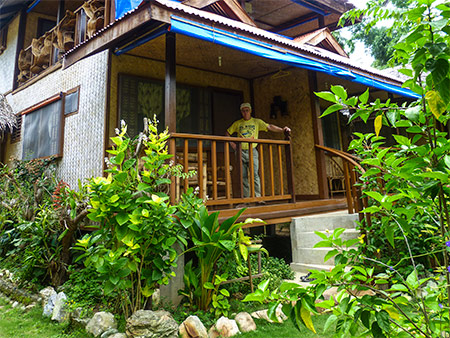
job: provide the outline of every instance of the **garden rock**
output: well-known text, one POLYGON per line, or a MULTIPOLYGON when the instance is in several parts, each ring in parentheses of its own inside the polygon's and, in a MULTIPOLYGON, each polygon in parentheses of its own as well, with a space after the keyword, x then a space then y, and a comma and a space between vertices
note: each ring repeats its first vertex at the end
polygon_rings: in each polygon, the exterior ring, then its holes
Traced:
POLYGON ((52 295, 56 295, 57 294, 53 287, 49 286, 39 291, 39 294, 42 300, 42 306, 45 306, 52 295))
POLYGON ((256 330, 256 325, 253 319, 249 313, 245 312, 240 312, 235 316, 235 320, 241 332, 248 332, 256 330))
POLYGON ((116 333, 112 335, 107 338, 127 338, 126 334, 124 333, 116 333))
POLYGON ((96 337, 99 336, 106 331, 113 328, 115 329, 117 328, 117 324, 112 314, 108 312, 97 312, 88 323, 86 327, 86 332, 90 333, 96 337))
POLYGON ((231 337, 235 335, 240 333, 240 332, 235 320, 231 320, 228 318, 223 316, 219 318, 219 319, 216 323, 216 324, 211 327, 208 333, 210 338, 217 338, 219 337, 224 338, 231 337))
POLYGON ((77 307, 75 310, 70 313, 70 317, 72 325, 81 327, 85 328, 88 323, 89 323, 90 319, 91 318, 81 318, 81 314, 83 310, 83 308, 81 307, 77 307))
POLYGON ((61 292, 56 295, 56 296, 52 313, 51 319, 60 322, 62 322, 69 319, 69 317, 66 310, 65 309, 65 305, 67 298, 67 296, 63 293, 65 292, 61 292))
MULTIPOLYGON (((269 318, 267 312, 269 310, 265 309, 267 310, 262 310, 256 311, 251 314, 252 317, 258 319, 263 319, 271 323, 274 323, 274 321, 269 318)), ((282 312, 281 307, 282 309, 281 304, 277 307, 276 312, 276 317, 280 323, 281 323, 287 319, 287 316, 282 312)))
POLYGON ((181 337, 182 338, 208 338, 208 334, 206 329, 202 322, 201 321, 197 316, 190 316, 180 325, 179 329, 179 333, 181 337))
POLYGON ((161 310, 159 311, 143 310, 139 310, 132 315, 127 321, 126 328, 126 333, 128 337, 133 338, 178 338, 178 331, 179 327, 175 320, 171 316, 169 312, 161 310))
POLYGON ((44 306, 43 311, 43 316, 46 317, 51 317, 53 312, 54 307, 57 295, 56 292, 50 296, 44 306))
POLYGON ((101 334, 100 338, 108 338, 113 335, 119 332, 118 331, 118 330, 114 328, 112 328, 107 330, 101 334))

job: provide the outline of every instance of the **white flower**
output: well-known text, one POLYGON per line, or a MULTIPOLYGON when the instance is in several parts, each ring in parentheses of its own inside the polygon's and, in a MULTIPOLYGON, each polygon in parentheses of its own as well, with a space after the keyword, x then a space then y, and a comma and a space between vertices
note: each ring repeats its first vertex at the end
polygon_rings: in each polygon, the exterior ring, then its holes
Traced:
POLYGON ((120 134, 120 130, 117 128, 115 128, 115 132, 117 136, 118 135, 120 134))
POLYGON ((123 119, 119 122, 121 123, 121 128, 124 128, 126 125, 125 121, 123 119))

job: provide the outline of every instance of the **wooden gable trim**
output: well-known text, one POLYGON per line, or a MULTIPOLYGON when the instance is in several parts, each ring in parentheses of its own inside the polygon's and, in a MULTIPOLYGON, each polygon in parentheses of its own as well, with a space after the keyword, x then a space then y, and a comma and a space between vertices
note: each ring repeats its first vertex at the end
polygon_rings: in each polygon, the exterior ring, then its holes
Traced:
POLYGON ((325 49, 338 54, 344 57, 349 57, 345 51, 338 42, 333 36, 328 28, 324 28, 315 32, 303 35, 294 39, 294 41, 300 43, 304 44, 308 44, 325 49))
POLYGON ((196 8, 201 9, 206 7, 219 1, 221 0, 186 0, 182 2, 182 4, 196 8))
POLYGON ((244 23, 248 24, 254 27, 256 27, 257 26, 250 16, 247 13, 236 0, 221 0, 217 3, 226 11, 225 6, 235 15, 237 19, 244 23))

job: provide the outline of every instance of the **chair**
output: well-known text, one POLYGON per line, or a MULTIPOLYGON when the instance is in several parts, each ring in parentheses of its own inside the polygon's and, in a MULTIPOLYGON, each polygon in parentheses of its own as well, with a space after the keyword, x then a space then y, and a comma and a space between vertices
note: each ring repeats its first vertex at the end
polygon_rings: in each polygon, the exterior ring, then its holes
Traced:
POLYGON ((327 161, 326 165, 328 186, 331 198, 333 198, 333 194, 340 193, 345 193, 345 177, 344 172, 341 165, 337 161, 334 157, 327 157, 327 161))

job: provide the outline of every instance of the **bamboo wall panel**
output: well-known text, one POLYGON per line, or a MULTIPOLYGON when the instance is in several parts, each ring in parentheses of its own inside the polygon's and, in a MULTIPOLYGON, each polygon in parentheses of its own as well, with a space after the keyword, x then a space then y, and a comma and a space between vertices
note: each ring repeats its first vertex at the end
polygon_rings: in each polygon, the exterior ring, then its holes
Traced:
MULTIPOLYGON (((268 123, 276 125, 280 127, 288 126, 292 129, 293 157, 295 188, 296 194, 305 195, 311 195, 318 194, 318 186, 315 159, 315 155, 313 129, 310 106, 307 70, 298 69, 289 69, 290 74, 282 77, 276 78, 268 76, 254 80, 255 105, 254 109, 256 117, 261 118, 268 123), (283 117, 278 114, 276 119, 270 119, 270 108, 274 96, 281 96, 283 101, 287 101, 288 115, 283 117)), ((282 134, 269 132, 260 134, 260 138, 283 138, 282 134)), ((274 177, 281 177, 276 164, 274 166, 274 177)), ((264 160, 266 161, 265 165, 269 168, 268 157, 267 155, 264 160)), ((269 185, 269 180, 266 176, 266 185, 269 185)), ((283 188, 287 192, 287 182, 283 188)), ((278 153, 274 150, 274 158, 278 153)), ((285 156, 283 151, 283 162, 285 156)), ((286 173, 282 174, 286 177, 286 173)))
MULTIPOLYGON (((119 114, 118 107, 118 77, 120 73, 150 78, 155 79, 164 80, 165 72, 165 66, 164 62, 152 60, 130 55, 122 54, 121 56, 112 56, 111 87, 111 98, 110 102, 111 112, 109 130, 109 134, 112 136, 118 124, 118 118, 119 114)), ((215 73, 181 66, 177 66, 176 71, 176 78, 178 83, 186 84, 203 87, 215 87, 229 89, 243 92, 245 100, 250 100, 250 91, 248 81, 240 78, 215 73)))

